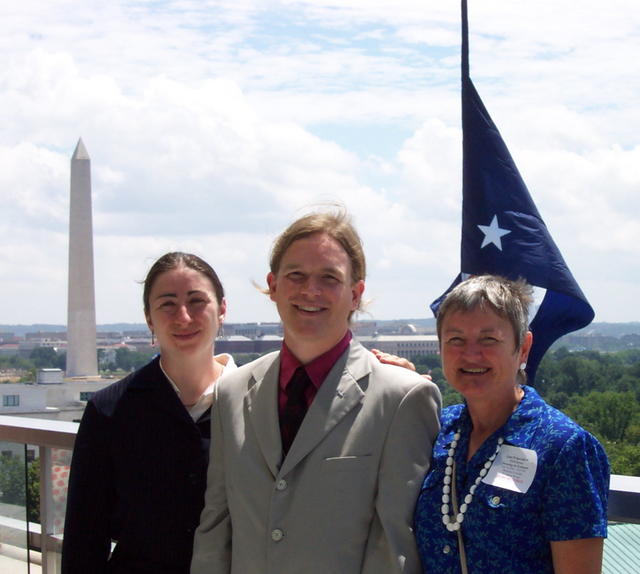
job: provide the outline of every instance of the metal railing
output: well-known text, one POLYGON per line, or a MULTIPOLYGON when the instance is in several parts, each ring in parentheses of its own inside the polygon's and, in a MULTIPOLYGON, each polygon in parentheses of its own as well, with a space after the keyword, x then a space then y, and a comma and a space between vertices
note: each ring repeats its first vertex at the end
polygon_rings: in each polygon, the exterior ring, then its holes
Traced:
MULTIPOLYGON (((18 518, 0 513, 0 554, 4 559, 25 560, 27 565, 23 572, 40 571, 44 574, 54 574, 59 572, 64 511, 66 499, 66 480, 68 476, 68 467, 79 423, 11 416, 0 416, 0 442, 20 446, 26 453, 28 445, 40 460, 39 485, 39 500, 38 509, 30 514, 39 515, 39 523, 28 521, 30 500, 26 468, 24 473, 25 481, 24 485, 26 502, 23 519, 18 518), (25 537, 25 548, 21 548, 3 539, 11 536, 11 541, 15 540, 21 530, 25 537)), ((11 572, 19 572, 15 566, 11 572)), ((17 448, 13 452, 17 452, 21 449, 17 448)))
POLYGON ((608 503, 608 520, 611 522, 640 523, 640 477, 617 475, 611 475, 608 503))
MULTIPOLYGON (((26 445, 37 448, 40 461, 40 477, 39 524, 20 520, 0 514, 0 556, 11 555, 12 559, 21 559, 38 566, 23 572, 31 572, 40 567, 43 574, 56 574, 59 570, 59 560, 61 551, 62 529, 61 515, 64 511, 69 456, 61 463, 60 451, 71 454, 78 427, 77 423, 11 416, 0 416, 0 442, 13 444, 26 449, 26 445), (22 529, 26 540, 26 548, 22 551, 4 543, 1 532, 18 532, 22 529)), ((612 475, 610 484, 608 517, 610 522, 640 523, 640 477, 612 475)))

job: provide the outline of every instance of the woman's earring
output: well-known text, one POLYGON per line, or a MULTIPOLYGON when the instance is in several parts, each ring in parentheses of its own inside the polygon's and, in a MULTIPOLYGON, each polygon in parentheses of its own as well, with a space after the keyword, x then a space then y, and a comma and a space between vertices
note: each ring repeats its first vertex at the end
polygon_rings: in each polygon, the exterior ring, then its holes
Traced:
POLYGON ((527 364, 526 362, 522 362, 519 367, 520 371, 524 371, 526 368, 527 364))

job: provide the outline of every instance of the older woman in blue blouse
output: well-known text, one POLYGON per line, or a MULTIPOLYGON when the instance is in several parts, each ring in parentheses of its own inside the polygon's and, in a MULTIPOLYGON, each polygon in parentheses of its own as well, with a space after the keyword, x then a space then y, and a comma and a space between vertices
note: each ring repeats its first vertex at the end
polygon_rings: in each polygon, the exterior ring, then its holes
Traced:
POLYGON ((562 413, 546 404, 533 388, 524 385, 524 371, 533 336, 528 330, 528 307, 532 301, 531 288, 522 281, 514 282, 493 276, 476 276, 456 286, 441 305, 437 321, 443 370, 448 382, 463 395, 466 403, 445 408, 442 415, 442 427, 434 448, 431 470, 426 477, 416 506, 415 533, 425 572, 474 574, 497 573, 597 574, 601 571, 603 539, 606 535, 609 465, 602 447, 595 438, 562 413))

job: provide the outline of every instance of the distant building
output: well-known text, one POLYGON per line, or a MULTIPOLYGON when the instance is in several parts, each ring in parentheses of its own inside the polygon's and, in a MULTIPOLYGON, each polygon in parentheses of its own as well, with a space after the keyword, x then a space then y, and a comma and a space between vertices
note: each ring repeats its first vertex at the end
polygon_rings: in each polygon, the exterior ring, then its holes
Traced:
POLYGON ((7 343, 3 344, 0 344, 0 356, 5 357, 17 355, 19 352, 19 345, 16 343, 7 343))
POLYGON ((0 393, 2 401, 0 408, 0 414, 7 415, 32 415, 36 413, 42 413, 46 412, 47 402, 47 389, 38 385, 21 383, 0 384, 0 393))
POLYGON ((18 337, 12 332, 0 332, 0 344, 15 343, 19 342, 19 337, 18 337))
POLYGON ((24 336, 24 340, 31 341, 41 342, 42 341, 67 341, 67 335, 66 331, 61 331, 57 332, 53 331, 38 331, 36 332, 27 332, 24 336))
POLYGON ((375 335, 378 331, 378 323, 375 321, 356 321, 352 326, 352 331, 356 337, 364 336, 371 336, 375 335))
POLYGON ((101 352, 99 354, 99 365, 104 368, 108 365, 116 362, 116 354, 118 349, 127 349, 133 352, 148 352, 144 349, 153 349, 150 345, 150 340, 139 348, 132 343, 121 343, 110 345, 99 345, 98 348, 101 352))
POLYGON ((23 416, 56 420, 79 421, 82 416, 87 402, 95 392, 113 383, 113 380, 102 379, 94 380, 70 381, 54 384, 13 383, 0 384, 0 415, 23 416))
POLYGON ((18 354, 23 357, 29 357, 34 349, 39 348, 50 348, 58 352, 66 350, 66 341, 56 338, 41 338, 39 339, 32 339, 20 341, 18 344, 18 354))
POLYGON ((418 334, 418 331, 415 325, 411 324, 407 324, 400 327, 399 332, 398 330, 399 335, 409 335, 413 336, 418 334))
POLYGON ((439 347, 437 335, 377 335, 375 336, 358 336, 357 339, 363 346, 369 349, 375 348, 381 351, 409 359, 417 355, 434 354, 439 354, 439 347))
POLYGON ((253 339, 243 336, 233 335, 235 336, 227 336, 217 339, 215 345, 215 353, 227 353, 231 354, 240 353, 253 353, 262 354, 280 349, 282 344, 282 337, 274 335, 261 337, 257 339, 253 339))
POLYGON ((232 337, 236 336, 245 337, 249 339, 258 339, 267 336, 283 336, 283 331, 281 323, 276 322, 259 323, 227 323, 223 326, 224 336, 227 337, 232 337))
POLYGON ((124 344, 129 347, 138 352, 147 354, 154 353, 158 353, 160 349, 156 346, 152 345, 150 336, 149 338, 137 339, 126 339, 124 344))
POLYGON ((123 339, 123 333, 116 331, 98 331, 96 334, 96 338, 98 347, 105 344, 112 344, 121 342, 123 339))
POLYGON ((122 332, 122 336, 126 339, 142 339, 151 340, 151 334, 149 330, 128 330, 122 332))
POLYGON ((428 325, 420 324, 420 319, 415 322, 410 322, 399 320, 388 320, 386 321, 356 321, 352 328, 355 335, 360 336, 389 335, 403 335, 407 336, 420 335, 431 335, 435 334, 435 325, 428 325))

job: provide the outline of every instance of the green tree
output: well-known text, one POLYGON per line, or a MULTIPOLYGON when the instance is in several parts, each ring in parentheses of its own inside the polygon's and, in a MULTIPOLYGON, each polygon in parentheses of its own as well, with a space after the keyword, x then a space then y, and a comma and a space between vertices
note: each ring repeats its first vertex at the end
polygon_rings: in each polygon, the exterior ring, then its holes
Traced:
MULTIPOLYGON (((442 390, 449 387, 449 385, 446 380, 443 371, 439 366, 430 370, 429 373, 431 377, 433 382, 437 384, 440 388, 442 392, 442 390)), ((422 372, 419 368, 417 372, 422 372)))
POLYGON ((30 353, 29 357, 34 367, 39 368, 58 368, 59 360, 57 353, 52 347, 36 347, 30 353))
POLYGON ((29 496, 28 519, 31 522, 40 523, 40 459, 38 458, 28 463, 28 479, 27 488, 29 496))
POLYGON ((637 375, 633 374, 634 367, 627 367, 621 376, 616 380, 612 381, 612 386, 619 392, 630 392, 634 394, 636 401, 640 401, 640 374, 637 375))
POLYGON ((25 471, 23 457, 8 455, 2 455, 0 458, 0 501, 10 504, 25 505, 25 471))
POLYGON ((603 445, 610 461, 611 473, 632 476, 640 476, 640 445, 629 444, 622 442, 603 441, 603 445))
POLYGON ((126 347, 121 347, 116 350, 116 356, 115 361, 117 368, 128 372, 139 368, 146 364, 153 357, 154 353, 141 353, 130 349, 126 347))
POLYGON ((571 395, 576 394, 584 394, 593 390, 600 390, 606 388, 606 383, 601 382, 600 368, 598 362, 592 359, 586 359, 573 355, 562 360, 559 365, 559 373, 565 377, 561 380, 564 382, 562 390, 571 395))
POLYGON ((585 396, 572 397, 566 409, 567 414, 582 426, 591 432, 609 441, 624 441, 627 432, 633 420, 640 416, 640 406, 631 392, 621 393, 612 391, 600 392, 594 391, 585 396))
POLYGON ((629 349, 618 353, 619 358, 624 364, 629 365, 635 365, 637 368, 637 375, 640 375, 640 349, 629 349))
POLYGON ((556 358, 559 352, 552 353, 547 353, 539 364, 536 375, 535 386, 538 391, 541 395, 547 395, 548 393, 556 390, 554 383, 558 377, 558 366, 559 362, 556 358))
POLYGON ((627 430, 625 442, 635 445, 640 445, 640 421, 637 416, 634 421, 627 430))
POLYGON ((25 358, 18 355, 14 355, 6 357, 0 357, 0 367, 4 369, 10 368, 11 369, 23 370, 32 368, 34 364, 30 360, 25 358))
POLYGON ((555 350, 553 354, 555 359, 559 361, 571 355, 570 351, 565 347, 562 347, 556 350, 555 350))
POLYGON ((570 399, 569 395, 562 391, 557 392, 555 391, 551 391, 545 396, 545 400, 551 405, 556 408, 560 410, 565 411, 570 399))
POLYGON ((411 357, 411 361, 415 364, 417 370, 421 373, 425 373, 436 368, 441 368, 441 358, 439 354, 419 354, 411 357))
POLYGON ((260 353, 234 353, 233 357, 235 362, 237 366, 241 366, 256 359, 260 357, 260 353))
POLYGON ((18 382, 23 382, 32 383, 36 381, 36 369, 37 368, 33 367, 25 371, 23 371, 23 375, 20 378, 18 382))
POLYGON ((64 371, 66 368, 66 352, 62 352, 57 354, 58 360, 56 367, 59 368, 64 371))
POLYGON ((464 402, 463 396, 448 385, 443 389, 441 389, 443 403, 443 407, 445 407, 464 402))

